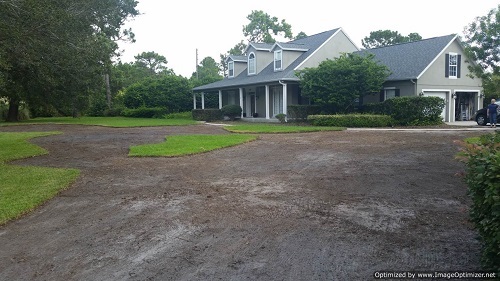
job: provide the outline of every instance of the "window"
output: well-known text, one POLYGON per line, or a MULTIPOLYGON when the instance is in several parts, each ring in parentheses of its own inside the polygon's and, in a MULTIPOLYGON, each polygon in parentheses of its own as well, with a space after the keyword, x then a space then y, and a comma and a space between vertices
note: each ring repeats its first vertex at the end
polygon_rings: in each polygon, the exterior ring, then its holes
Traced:
POLYGON ((454 53, 450 53, 445 55, 445 77, 452 78, 450 79, 455 79, 460 78, 461 66, 461 55, 454 53))
POLYGON ((281 70, 282 68, 282 50, 279 50, 274 52, 274 70, 281 70))
POLYGON ((248 74, 255 74, 256 72, 256 61, 254 53, 250 53, 249 57, 248 58, 248 74))
POLYGON ((457 76, 457 54, 451 54, 450 52, 449 57, 449 77, 452 78, 456 78, 457 76))
POLYGON ((401 96, 400 95, 400 89, 394 88, 395 87, 392 87, 388 88, 384 88, 383 92, 382 92, 383 94, 380 99, 381 102, 385 100, 386 100, 401 96))
POLYGON ((234 77, 234 63, 235 62, 232 61, 228 62, 228 77, 234 77))

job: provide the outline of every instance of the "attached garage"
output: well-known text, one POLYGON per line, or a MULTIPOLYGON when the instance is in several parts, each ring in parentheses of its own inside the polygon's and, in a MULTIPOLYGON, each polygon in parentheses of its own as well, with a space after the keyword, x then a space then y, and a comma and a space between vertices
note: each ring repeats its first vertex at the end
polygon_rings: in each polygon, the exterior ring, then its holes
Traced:
POLYGON ((443 121, 448 122, 453 121, 453 118, 451 118, 450 109, 451 109, 450 102, 450 92, 452 91, 442 90, 422 90, 423 96, 438 97, 444 100, 445 102, 445 106, 441 114, 443 121))

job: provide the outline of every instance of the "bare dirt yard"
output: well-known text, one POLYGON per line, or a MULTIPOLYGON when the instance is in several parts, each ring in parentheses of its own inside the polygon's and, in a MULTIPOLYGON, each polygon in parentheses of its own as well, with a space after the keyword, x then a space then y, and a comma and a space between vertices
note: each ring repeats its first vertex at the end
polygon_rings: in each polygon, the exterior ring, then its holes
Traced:
POLYGON ((0 280, 372 280, 376 271, 479 271, 479 244, 477 234, 468 220, 469 200, 465 183, 456 174, 464 171, 464 165, 453 158, 459 149, 452 141, 483 134, 485 131, 404 131, 352 130, 337 132, 262 135, 257 141, 198 155, 172 158, 131 158, 126 156, 131 145, 162 142, 166 136, 182 134, 227 134, 221 127, 204 125, 148 128, 112 128, 71 125, 29 125, 0 127, 0 131, 61 131, 65 134, 33 139, 32 142, 49 150, 49 155, 16 161, 11 164, 77 168, 82 171, 80 178, 68 189, 30 214, 0 227, 0 280))

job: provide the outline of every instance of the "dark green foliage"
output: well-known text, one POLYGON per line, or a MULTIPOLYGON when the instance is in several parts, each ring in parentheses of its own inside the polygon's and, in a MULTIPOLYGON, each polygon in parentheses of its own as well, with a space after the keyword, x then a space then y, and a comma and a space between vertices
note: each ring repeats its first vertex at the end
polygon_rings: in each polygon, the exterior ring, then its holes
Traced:
POLYGON ((164 118, 164 116, 167 112, 166 108, 157 107, 151 108, 144 107, 141 107, 132 109, 127 108, 122 111, 122 115, 125 117, 142 118, 164 118))
POLYGON ((235 118, 240 117, 242 112, 242 108, 238 105, 224 105, 221 110, 223 115, 223 116, 227 116, 230 120, 235 120, 235 118))
POLYGON ((347 114, 345 115, 311 115, 307 118, 310 123, 315 126, 322 126, 345 127, 389 127, 393 125, 394 121, 390 116, 386 115, 360 114, 347 114))
POLYGON ((411 42, 422 40, 422 37, 417 33, 411 33, 407 36, 401 35, 398 31, 384 30, 374 31, 370 32, 370 36, 363 39, 362 42, 363 47, 367 49, 376 48, 380 47, 393 45, 402 43, 411 42))
POLYGON ((193 119, 193 116, 191 111, 184 111, 186 112, 170 113, 166 115, 165 114, 165 119, 193 119))
POLYGON ((351 111, 355 105, 357 99, 365 95, 375 92, 379 92, 382 87, 383 83, 389 75, 389 71, 387 67, 378 63, 374 59, 374 55, 370 54, 359 55, 353 54, 342 54, 340 57, 333 60, 328 59, 320 63, 318 67, 314 68, 307 68, 296 73, 300 79, 300 83, 302 91, 302 95, 311 99, 315 104, 330 108, 330 113, 345 113, 351 111))
POLYGON ((201 121, 208 121, 206 122, 221 120, 223 119, 223 115, 221 110, 219 109, 193 109, 192 112, 192 117, 194 120, 201 121))
POLYGON ((387 100, 381 103, 371 104, 364 106, 364 112, 390 115, 395 121, 397 125, 410 126, 438 125, 442 123, 441 113, 445 105, 444 100, 438 97, 418 97, 415 96, 411 97, 398 97, 387 100))
POLYGON ((500 170, 500 131, 494 134, 489 134, 481 137, 479 143, 473 144, 463 144, 464 148, 461 158, 466 164, 466 173, 465 180, 468 185, 468 192, 473 201, 470 213, 471 218, 479 232, 482 242, 482 260, 483 270, 492 271, 500 275, 500 184, 499 180, 500 170))
POLYGON ((164 75, 157 78, 149 78, 135 84, 127 88, 124 95, 124 105, 128 108, 136 108, 143 107, 150 108, 157 107, 168 108, 169 112, 178 112, 187 111, 192 108, 192 103, 191 86, 188 80, 184 77, 171 75, 164 75))
POLYGON ((294 121, 299 121, 297 122, 305 121, 307 120, 307 116, 312 115, 316 115, 320 113, 321 111, 321 107, 317 105, 288 105, 287 109, 288 117, 294 121))

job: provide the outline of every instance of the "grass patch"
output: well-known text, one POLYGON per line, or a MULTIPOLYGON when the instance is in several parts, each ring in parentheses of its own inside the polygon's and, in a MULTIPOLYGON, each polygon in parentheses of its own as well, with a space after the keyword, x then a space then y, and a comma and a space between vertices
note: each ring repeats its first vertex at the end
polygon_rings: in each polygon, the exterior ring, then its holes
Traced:
POLYGON ((257 136, 249 135, 230 134, 228 135, 189 135, 169 136, 164 143, 133 146, 130 149, 129 156, 162 156, 171 157, 196 154, 210 151, 218 149, 237 145, 257 139, 257 136))
POLYGON ((67 124, 90 125, 94 125, 112 127, 142 127, 165 126, 177 126, 199 124, 195 120, 175 118, 165 119, 143 118, 117 117, 83 117, 79 118, 65 117, 48 117, 44 118, 36 118, 24 121, 16 122, 0 122, 0 125, 12 125, 35 124, 67 124))
POLYGON ((7 165, 6 162, 14 160, 46 154, 46 150, 40 147, 27 142, 28 139, 57 134, 61 134, 58 132, 47 132, 37 133, 32 132, 28 133, 0 133, 0 168, 0 226, 10 220, 15 219, 31 211, 67 187, 78 177, 79 171, 75 169, 65 169, 41 167, 23 166, 7 165))
POLYGON ((339 127, 334 127, 312 126, 291 125, 275 124, 264 124, 259 123, 255 124, 241 124, 228 126, 224 126, 225 130, 236 133, 296 133, 307 132, 330 131, 338 131, 345 130, 345 128, 339 127))

